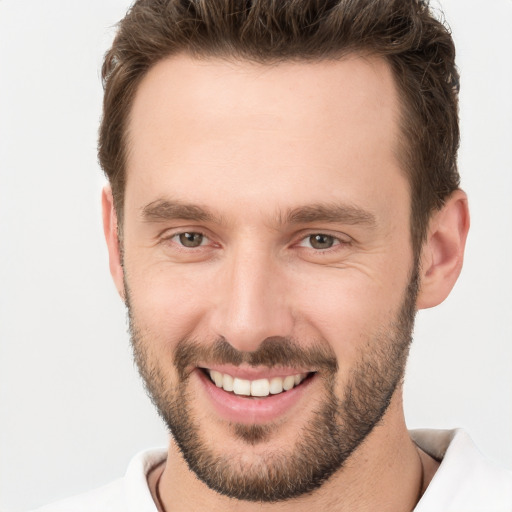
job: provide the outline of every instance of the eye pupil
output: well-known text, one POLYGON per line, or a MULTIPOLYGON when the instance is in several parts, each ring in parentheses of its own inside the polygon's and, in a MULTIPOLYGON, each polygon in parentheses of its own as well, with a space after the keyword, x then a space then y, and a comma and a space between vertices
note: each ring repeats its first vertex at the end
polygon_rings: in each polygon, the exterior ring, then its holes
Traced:
POLYGON ((321 234, 311 235, 309 239, 311 246, 316 249, 327 249, 332 247, 334 243, 334 239, 332 236, 321 234))
POLYGON ((203 240, 203 235, 199 233, 191 233, 187 232, 179 235, 180 242, 183 246, 188 247, 196 247, 200 246, 203 240))

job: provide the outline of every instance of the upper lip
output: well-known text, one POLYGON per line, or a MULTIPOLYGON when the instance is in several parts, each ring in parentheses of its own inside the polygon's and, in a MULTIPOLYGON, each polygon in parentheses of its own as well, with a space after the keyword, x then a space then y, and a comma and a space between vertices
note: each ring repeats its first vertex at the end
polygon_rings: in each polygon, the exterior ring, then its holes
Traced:
POLYGON ((219 365, 215 364, 211 365, 206 364, 198 366, 201 368, 207 370, 214 370, 223 374, 227 374, 235 378, 248 380, 269 379, 280 377, 284 378, 288 376, 307 373, 311 373, 311 369, 284 367, 277 366, 275 367, 253 367, 246 365, 237 366, 233 365, 219 365))

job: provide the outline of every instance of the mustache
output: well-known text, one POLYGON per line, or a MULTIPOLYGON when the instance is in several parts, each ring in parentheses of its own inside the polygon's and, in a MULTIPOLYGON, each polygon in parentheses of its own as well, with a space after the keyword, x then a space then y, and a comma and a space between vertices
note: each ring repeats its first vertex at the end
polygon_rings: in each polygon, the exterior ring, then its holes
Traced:
POLYGON ((259 366, 274 367, 285 366, 311 369, 311 371, 322 371, 329 374, 334 374, 338 369, 338 364, 334 353, 327 343, 316 342, 306 347, 302 346, 291 338, 278 336, 265 338, 256 350, 251 352, 241 351, 232 346, 224 337, 219 338, 210 345, 185 338, 178 343, 174 351, 174 364, 181 378, 185 379, 192 368, 204 363, 217 364, 228 364, 238 366, 245 364, 255 367, 259 366))

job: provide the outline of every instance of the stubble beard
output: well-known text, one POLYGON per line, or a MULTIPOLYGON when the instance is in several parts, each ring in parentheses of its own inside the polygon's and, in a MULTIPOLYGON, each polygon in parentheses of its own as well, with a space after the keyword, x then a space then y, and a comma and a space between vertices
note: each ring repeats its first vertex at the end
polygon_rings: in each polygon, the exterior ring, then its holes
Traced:
POLYGON ((335 389, 338 365, 333 352, 324 340, 317 341, 307 347, 287 338, 270 338, 263 341, 256 352, 242 353, 233 348, 226 340, 220 339, 207 346, 192 340, 184 339, 179 342, 174 353, 174 362, 178 377, 178 384, 171 389, 160 359, 151 357, 148 348, 152 340, 139 330, 129 300, 128 290, 126 286, 131 338, 135 359, 149 395, 167 426, 191 471, 210 488, 223 495, 240 500, 255 502, 275 502, 297 498, 318 488, 336 472, 341 469, 354 451, 360 446, 384 415, 398 386, 402 383, 414 325, 415 305, 418 288, 418 274, 415 270, 409 281, 400 310, 388 327, 373 335, 361 349, 358 361, 352 370, 341 397, 336 396, 335 389), (232 424, 232 434, 248 448, 236 454, 223 452, 215 447, 215 441, 207 438, 207 425, 200 425, 193 411, 187 370, 194 361, 211 361, 216 363, 239 364, 243 362, 254 365, 311 367, 320 368, 317 377, 323 380, 324 397, 303 426, 292 446, 275 450, 258 450, 258 454, 248 458, 251 446, 262 445, 271 439, 276 427, 271 424, 261 425, 232 424))

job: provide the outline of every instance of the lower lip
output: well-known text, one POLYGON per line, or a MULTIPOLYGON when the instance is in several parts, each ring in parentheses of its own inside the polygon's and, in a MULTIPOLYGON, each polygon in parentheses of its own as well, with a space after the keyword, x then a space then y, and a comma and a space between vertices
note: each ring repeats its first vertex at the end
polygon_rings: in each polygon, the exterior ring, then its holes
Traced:
POLYGON ((244 424, 262 424, 274 421, 278 419, 293 409, 316 378, 316 374, 304 380, 300 385, 282 393, 261 398, 247 397, 240 396, 225 391, 214 384, 208 376, 206 376, 202 370, 196 369, 195 372, 198 376, 208 397, 217 413, 223 418, 229 421, 244 424))

